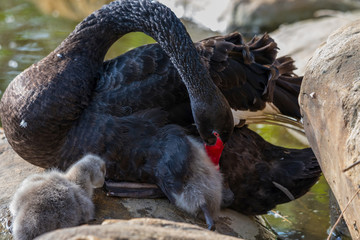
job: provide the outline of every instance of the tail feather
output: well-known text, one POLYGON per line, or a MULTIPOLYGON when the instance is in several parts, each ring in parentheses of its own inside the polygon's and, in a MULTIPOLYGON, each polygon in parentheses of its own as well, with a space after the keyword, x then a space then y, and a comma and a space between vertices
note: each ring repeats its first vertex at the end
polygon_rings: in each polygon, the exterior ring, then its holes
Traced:
POLYGON ((248 43, 246 44, 248 45, 250 50, 254 57, 254 61, 257 63, 265 65, 271 65, 274 61, 277 55, 277 52, 278 48, 276 42, 266 33, 261 37, 255 37, 248 43))
POLYGON ((297 76, 293 71, 297 69, 295 65, 294 64, 295 61, 289 56, 284 56, 277 58, 274 64, 277 68, 279 70, 279 74, 283 76, 297 76))
POLYGON ((299 77, 293 72, 296 68, 294 64, 294 60, 288 56, 285 56, 278 58, 274 64, 279 71, 280 75, 275 81, 275 86, 273 96, 273 102, 275 106, 279 109, 282 114, 299 119, 301 118, 300 107, 298 102, 298 98, 303 77, 299 77))
POLYGON ((219 36, 206 39, 196 44, 197 49, 203 57, 204 61, 209 67, 210 73, 214 82, 219 88, 227 99, 232 109, 244 111, 261 111, 265 108, 267 103, 272 103, 279 110, 279 114, 286 115, 297 119, 301 118, 298 98, 302 77, 299 77, 293 72, 296 68, 294 64, 294 60, 288 56, 281 57, 276 59, 277 51, 277 44, 267 33, 260 37, 255 37, 246 43, 240 33, 233 33, 226 36, 219 36))
POLYGON ((198 51, 203 58, 204 62, 209 66, 211 76, 214 82, 224 94, 230 105, 233 109, 257 111, 264 108, 269 97, 272 93, 272 81, 268 81, 274 77, 276 71, 274 67, 270 67, 265 64, 274 63, 277 51, 277 46, 273 39, 266 34, 261 37, 254 37, 250 42, 245 43, 244 39, 240 33, 233 33, 226 36, 219 36, 206 39, 195 44, 198 51))

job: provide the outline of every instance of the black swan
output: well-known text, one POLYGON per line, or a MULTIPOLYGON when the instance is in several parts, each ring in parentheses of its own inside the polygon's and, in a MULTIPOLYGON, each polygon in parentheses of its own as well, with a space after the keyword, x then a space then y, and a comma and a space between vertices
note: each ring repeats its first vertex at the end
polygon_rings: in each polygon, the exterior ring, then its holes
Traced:
MULTIPOLYGON (((270 103, 277 107, 271 109, 271 113, 290 113, 299 119, 300 114, 292 110, 297 101, 292 95, 300 85, 296 77, 281 75, 281 65, 286 65, 288 59, 276 60, 276 44, 266 35, 245 45, 240 34, 209 38, 195 45, 195 49, 184 27, 169 9, 153 1, 124 1, 114 1, 87 17, 52 53, 17 76, 8 87, 1 100, 0 111, 5 134, 14 150, 23 158, 31 163, 45 168, 54 166, 65 169, 87 152, 98 154, 106 160, 107 178, 114 181, 148 182, 156 184, 172 202, 189 211, 203 210, 210 229, 212 225, 212 216, 218 209, 221 192, 215 187, 206 192, 203 184, 219 185, 221 178, 217 172, 208 167, 208 157, 204 155, 200 144, 188 136, 186 128, 194 122, 203 141, 209 145, 228 141, 234 126, 233 117, 228 104, 235 110, 252 111, 267 110, 266 106, 270 103), (142 30, 160 43, 138 48, 111 61, 103 62, 104 55, 113 42, 127 32, 142 30), (209 177, 207 184, 202 181, 197 186, 195 167, 200 165, 207 170, 200 177, 209 177), (191 193, 191 187, 205 190, 194 197, 191 193), (183 203, 174 198, 187 193, 191 195, 183 196, 183 203), (287 102, 279 101, 278 95, 283 95, 287 102)), ((236 119, 248 118, 241 115, 236 119)))
POLYGON ((54 169, 40 174, 35 174, 30 176, 23 181, 17 190, 10 204, 10 208, 13 218, 13 224, 12 228, 13 234, 15 240, 30 240, 46 232, 60 228, 71 227, 88 222, 94 218, 94 205, 91 199, 93 194, 93 188, 103 187, 105 177, 105 163, 100 157, 93 155, 86 155, 81 159, 70 167, 66 173, 54 169))
MULTIPOLYGON (((167 124, 165 111, 158 109, 137 111, 130 105, 124 105, 115 98, 122 92, 115 92, 128 79, 122 78, 115 82, 111 79, 105 79, 103 61, 105 54, 109 48, 118 38, 131 31, 142 31, 153 37, 168 55, 186 87, 190 102, 192 114, 202 140, 210 145, 216 142, 218 135, 223 142, 227 141, 233 130, 233 118, 227 101, 211 79, 183 25, 169 9, 158 2, 143 0, 136 1, 124 0, 110 3, 92 14, 79 24, 73 32, 49 55, 23 72, 10 83, 1 100, 1 115, 4 131, 9 142, 15 151, 23 158, 31 163, 43 167, 50 167, 54 166, 65 169, 79 157, 88 152, 97 154, 106 159, 108 178, 117 181, 123 180, 156 183, 170 200, 185 210, 193 212, 201 209, 205 215, 209 228, 213 228, 212 217, 220 207, 221 191, 216 185, 221 186, 221 177, 217 171, 210 168, 209 160, 202 146, 187 136, 182 128, 175 125, 167 124), (200 177, 207 177, 207 182, 197 181, 197 176, 194 172, 195 166, 205 169, 200 177), (194 198, 194 194, 198 188, 205 189, 194 198), (203 184, 212 184, 216 182, 215 186, 205 188, 203 184), (111 108, 106 103, 111 103, 111 108)), ((137 81, 135 73, 130 80, 137 81)), ((136 98, 138 94, 134 94, 131 98, 136 98)), ((128 71, 133 66, 127 66, 128 71)))
MULTIPOLYGON (((49 160, 52 154, 59 155, 64 145, 69 141, 75 141, 72 134, 80 129, 84 129, 82 124, 89 117, 95 121, 101 117, 101 126, 108 129, 113 121, 127 113, 126 105, 117 106, 116 99, 110 99, 113 109, 109 109, 98 102, 103 95, 95 93, 112 84, 112 80, 104 82, 100 79, 104 74, 103 62, 104 56, 108 49, 118 38, 131 31, 142 31, 153 37, 167 54, 177 70, 187 90, 195 123, 203 140, 210 145, 215 142, 216 138, 213 133, 217 132, 225 143, 233 130, 233 121, 231 112, 227 101, 212 81, 183 25, 170 10, 163 5, 154 1, 124 1, 113 2, 92 14, 79 24, 73 32, 52 52, 39 62, 31 66, 13 80, 8 87, 2 99, 1 110, 4 129, 11 145, 24 159, 37 165, 46 167, 54 165, 67 166, 71 160, 63 156, 59 159, 60 163, 49 160)), ((112 98, 114 93, 108 88, 108 98, 112 98)), ((117 81, 118 86, 111 86, 114 90, 121 85, 121 81, 117 81)), ((132 76, 133 81, 137 76, 132 76)), ((127 66, 130 70, 133 66, 127 66)), ((136 98, 136 94, 131 97, 136 98)))

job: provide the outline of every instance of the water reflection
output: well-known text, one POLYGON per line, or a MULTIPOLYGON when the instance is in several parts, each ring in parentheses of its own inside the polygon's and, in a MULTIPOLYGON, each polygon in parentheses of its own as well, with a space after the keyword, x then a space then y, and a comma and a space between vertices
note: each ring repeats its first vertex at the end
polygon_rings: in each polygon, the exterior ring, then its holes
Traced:
MULTIPOLYGON (((59 1, 47 0, 32 0, 39 4, 41 3, 38 8, 33 4, 24 0, 14 0, 10 1, 1 1, 0 6, 0 92, 1 96, 6 87, 13 78, 30 65, 41 59, 56 47, 74 28, 77 22, 69 19, 77 19, 85 17, 90 12, 102 5, 106 0, 59 1), (51 15, 45 15, 40 12, 39 7, 43 11, 47 11, 51 15), (59 16, 65 16, 69 18, 67 19, 58 17, 59 16), (81 3, 86 3, 86 5, 77 5, 81 3)), ((328 187, 323 178, 312 189, 310 192, 303 197, 290 203, 281 205, 276 208, 273 213, 266 216, 272 227, 285 239, 325 239, 327 235, 326 231, 329 226, 328 195, 328 187)), ((253 128, 260 133, 269 141, 282 146, 298 148, 304 147, 304 145, 297 141, 284 129, 277 127, 271 127, 259 126, 253 128)), ((134 33, 126 36, 119 42, 112 47, 108 53, 107 58, 112 58, 134 47, 153 42, 151 38, 141 33, 134 33)), ((196 35, 195 39, 201 38, 196 35)), ((201 36, 205 37, 207 33, 201 36)))

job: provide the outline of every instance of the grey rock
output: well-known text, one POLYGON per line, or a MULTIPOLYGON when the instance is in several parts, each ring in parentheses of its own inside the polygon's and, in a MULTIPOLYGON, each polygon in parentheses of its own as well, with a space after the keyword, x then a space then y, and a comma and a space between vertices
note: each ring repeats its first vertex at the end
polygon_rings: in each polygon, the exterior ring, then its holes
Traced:
POLYGON ((339 29, 329 36, 326 42, 317 49, 307 65, 300 96, 300 104, 304 118, 304 126, 307 137, 313 150, 320 163, 323 173, 333 192, 342 210, 347 209, 343 214, 353 239, 360 239, 360 200, 356 195, 359 188, 360 177, 358 173, 360 165, 351 166, 359 160, 360 147, 360 116, 358 112, 360 105, 360 73, 359 69, 360 63, 360 19, 339 29))
MULTIPOLYGON (((275 40, 279 47, 278 56, 290 55, 295 61, 295 65, 297 68, 294 72, 300 76, 304 75, 305 71, 305 66, 318 47, 327 39, 330 34, 340 27, 350 23, 355 20, 360 18, 360 11, 359 11, 345 13, 337 12, 325 12, 327 15, 319 19, 311 19, 298 22, 291 24, 281 26, 276 30, 268 34, 275 40)), ((309 145, 306 136, 303 135, 291 130, 287 130, 304 145, 309 145)), ((310 95, 317 95, 314 93, 310 95)))
POLYGON ((233 4, 232 19, 229 27, 227 28, 232 30, 236 29, 242 32, 261 33, 265 31, 272 31, 282 24, 287 23, 291 23, 306 19, 314 18, 315 13, 319 10, 326 9, 344 11, 359 9, 360 3, 356 1, 336 0, 303 0, 299 1, 287 0, 233 0, 232 3, 233 4))
POLYGON ((269 35, 278 43, 279 51, 278 56, 290 55, 295 60, 295 64, 298 69, 294 71, 299 75, 304 75, 305 71, 305 66, 318 47, 327 39, 330 34, 339 28, 350 23, 355 20, 360 18, 360 12, 358 11, 345 13, 335 12, 330 13, 322 18, 318 19, 311 19, 297 22, 292 24, 279 26, 280 27, 269 35))
POLYGON ((77 239, 88 240, 98 239, 109 240, 123 240, 132 239, 136 240, 151 239, 162 239, 173 240, 182 239, 186 240, 207 239, 213 239, 234 240, 239 238, 237 238, 221 235, 191 224, 175 222, 161 219, 145 218, 138 218, 140 219, 124 220, 112 220, 104 222, 103 225, 88 226, 84 226, 76 228, 70 228, 62 230, 54 231, 36 238, 36 240, 50 240, 54 239, 63 240, 71 239, 73 240, 77 239))
MULTIPOLYGON (((225 235, 247 239, 276 239, 274 233, 270 231, 261 217, 249 217, 228 209, 222 210, 216 223, 217 231, 218 234, 206 231, 206 224, 201 214, 198 216, 192 216, 178 209, 166 199, 136 199, 107 197, 101 188, 94 191, 95 216, 96 221, 88 223, 97 226, 91 226, 89 232, 82 227, 79 227, 79 231, 86 236, 90 235, 94 232, 103 234, 108 231, 106 227, 98 225, 107 219, 118 219, 127 220, 135 218, 158 218, 178 222, 185 222, 191 225, 185 227, 180 231, 186 231, 186 229, 196 229, 200 228, 204 233, 215 237, 210 239, 229 239, 225 235)), ((12 220, 8 208, 11 199, 17 188, 24 179, 31 174, 43 172, 43 169, 32 165, 20 158, 12 149, 6 140, 4 134, 0 131, 0 187, 2 191, 0 198, 0 239, 11 239, 11 235, 9 227, 12 220)), ((143 223, 134 222, 128 224, 135 224, 137 231, 132 233, 140 233, 145 236, 152 236, 154 229, 147 231, 141 227, 143 223)), ((168 234, 175 237, 178 232, 172 232, 169 230, 174 228, 166 228, 163 232, 168 234)), ((93 238, 81 238, 84 239, 111 239, 110 235, 104 238, 94 235, 93 238)), ((150 239, 148 238, 139 238, 139 236, 134 236, 130 239, 150 239)), ((165 239, 163 236, 155 239, 165 239)), ((68 237, 67 239, 81 239, 68 237)), ((153 220, 140 220, 146 222, 153 220)), ((171 239, 183 239, 181 238, 168 238, 171 239)), ((117 227, 109 227, 113 229, 117 229, 117 227)), ((56 235, 55 239, 61 239, 56 235)), ((187 238, 190 239, 200 239, 198 238, 187 238)), ((57 234, 57 230, 52 234, 57 234)), ((118 234, 123 231, 117 231, 118 234)))
MULTIPOLYGON (((209 0, 199 0, 195 1, 183 0, 158 0, 172 9, 179 18, 196 23, 198 27, 209 30, 225 33, 231 32, 236 30, 246 34, 260 33, 273 31, 283 24, 288 24, 307 19, 313 19, 318 17, 318 11, 325 9, 345 12, 355 10, 360 8, 360 2, 355 0, 303 0, 299 1, 289 0, 226 0, 219 1, 209 0)), ((112 1, 110 0, 87 0, 67 1, 61 0, 57 1, 47 0, 32 0, 42 12, 79 21, 95 10, 112 1)), ((200 41, 200 38, 195 39, 200 41)))

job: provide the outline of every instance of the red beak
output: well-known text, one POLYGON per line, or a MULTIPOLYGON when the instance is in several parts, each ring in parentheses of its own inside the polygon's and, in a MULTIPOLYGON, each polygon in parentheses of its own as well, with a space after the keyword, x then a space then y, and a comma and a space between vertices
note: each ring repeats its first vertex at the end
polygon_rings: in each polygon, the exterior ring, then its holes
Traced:
POLYGON ((219 167, 219 162, 222 152, 224 148, 224 144, 220 138, 219 134, 216 132, 214 132, 214 136, 215 135, 217 139, 215 144, 214 145, 210 145, 204 144, 205 145, 205 149, 207 153, 211 160, 218 169, 219 167))

